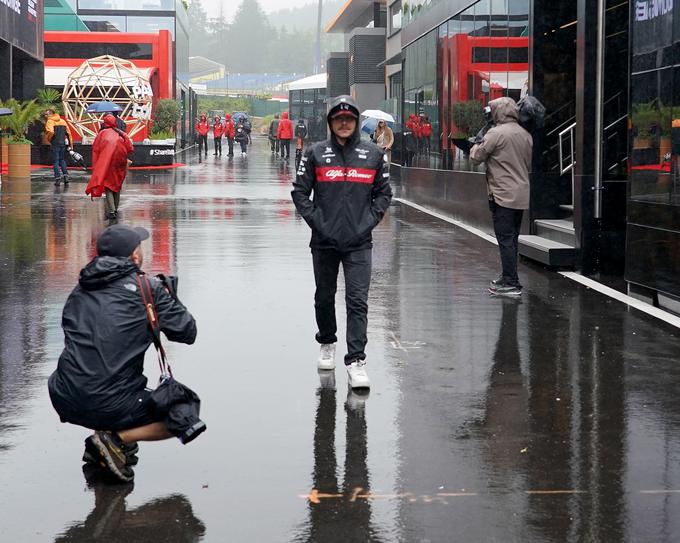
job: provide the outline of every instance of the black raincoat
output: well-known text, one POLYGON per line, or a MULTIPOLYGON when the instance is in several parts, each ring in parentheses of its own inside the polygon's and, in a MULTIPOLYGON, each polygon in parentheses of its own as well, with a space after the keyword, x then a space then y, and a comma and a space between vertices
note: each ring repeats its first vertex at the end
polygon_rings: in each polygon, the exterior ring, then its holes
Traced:
MULTIPOLYGON (((65 345, 56 370, 49 379, 48 387, 52 402, 62 421, 97 429, 110 429, 126 415, 130 405, 146 387, 147 380, 143 373, 144 354, 154 340, 136 278, 142 272, 129 258, 97 257, 81 270, 79 284, 71 293, 63 309, 62 324, 65 336, 65 345)), ((197 330, 194 318, 176 298, 168 294, 159 280, 150 278, 154 301, 162 330, 169 340, 189 344, 195 341, 197 330)))
MULTIPOLYGON (((293 185, 292 198, 298 211, 312 229, 311 247, 315 249, 335 249, 341 251, 352 251, 372 247, 372 231, 380 221, 390 204, 392 196, 389 180, 389 166, 384 151, 373 143, 360 141, 360 128, 358 118, 356 129, 351 139, 341 146, 332 132, 329 140, 314 145, 303 156, 293 185), (314 196, 310 199, 313 190, 314 196)), ((358 111, 356 103, 349 97, 342 98, 358 111)), ((329 106, 329 112, 335 107, 340 98, 336 98, 329 106)))

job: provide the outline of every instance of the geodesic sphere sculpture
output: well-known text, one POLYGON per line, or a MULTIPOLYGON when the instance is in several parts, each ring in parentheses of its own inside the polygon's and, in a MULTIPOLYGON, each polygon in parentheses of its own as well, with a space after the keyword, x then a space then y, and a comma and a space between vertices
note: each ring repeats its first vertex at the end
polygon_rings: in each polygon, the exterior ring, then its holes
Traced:
POLYGON ((107 55, 86 60, 69 75, 62 96, 62 100, 66 118, 81 137, 94 138, 99 131, 100 122, 107 113, 86 113, 87 107, 95 102, 110 101, 120 106, 122 111, 119 115, 125 122, 128 135, 131 137, 147 125, 151 117, 153 94, 149 79, 131 61, 107 55))

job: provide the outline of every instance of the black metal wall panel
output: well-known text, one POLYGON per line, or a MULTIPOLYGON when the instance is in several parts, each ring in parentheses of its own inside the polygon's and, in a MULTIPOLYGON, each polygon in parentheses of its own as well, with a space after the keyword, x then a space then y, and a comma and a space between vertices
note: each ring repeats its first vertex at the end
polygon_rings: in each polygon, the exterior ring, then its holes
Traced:
POLYGON ((332 97, 350 93, 349 72, 349 63, 350 61, 349 54, 333 54, 327 61, 327 90, 328 88, 327 96, 332 97))
POLYGON ((385 35, 355 35, 350 40, 349 85, 365 83, 384 83, 384 68, 377 68, 377 65, 385 60, 385 35))

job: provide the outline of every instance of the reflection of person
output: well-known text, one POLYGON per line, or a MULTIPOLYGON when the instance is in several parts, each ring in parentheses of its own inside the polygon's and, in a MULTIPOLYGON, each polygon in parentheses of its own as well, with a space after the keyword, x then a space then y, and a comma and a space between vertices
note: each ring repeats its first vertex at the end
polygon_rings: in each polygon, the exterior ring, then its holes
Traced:
POLYGON ((423 151, 429 156, 430 152, 430 141, 432 134, 432 126, 430 120, 428 116, 423 115, 421 118, 421 130, 423 151))
MULTIPOLYGON (((97 456, 116 477, 123 481, 131 481, 134 475, 127 458, 128 449, 134 449, 137 441, 154 441, 172 438, 165 421, 165 413, 158 412, 147 387, 147 379, 143 374, 144 354, 154 340, 141 290, 146 280, 141 268, 143 261, 142 241, 150 236, 146 229, 115 225, 106 229, 97 240, 97 255, 80 273, 79 285, 72 291, 64 307, 62 318, 65 343, 57 368, 49 378, 49 393, 54 407, 62 421, 97 430, 86 441, 86 452, 97 456)), ((169 340, 190 344, 194 342, 197 332, 194 318, 175 296, 171 295, 155 277, 150 282, 155 312, 161 329, 169 340)))
POLYGON ((208 146, 208 141, 207 139, 210 128, 210 124, 205 114, 201 114, 199 120, 196 124, 196 130, 198 138, 199 148, 199 158, 200 158, 202 150, 204 150, 206 159, 207 158, 208 146))
POLYGON ((98 133, 92 147, 92 155, 93 161, 92 174, 86 189, 86 194, 95 197, 100 197, 104 191, 106 198, 106 206, 109 219, 113 220, 117 218, 122 185, 126 177, 128 164, 128 157, 133 151, 133 145, 128 135, 116 127, 116 120, 114 116, 109 114, 104 117, 104 123, 106 128, 98 133))
POLYGON ((384 120, 379 120, 372 136, 373 142, 385 151, 388 162, 391 162, 391 150, 394 143, 394 137, 392 129, 387 124, 384 120))
POLYGON ((83 469, 89 489, 94 491, 95 504, 93 509, 84 521, 74 523, 63 533, 55 538, 55 543, 90 543, 95 541, 198 542, 205 536, 206 529, 202 521, 195 516, 191 503, 184 495, 177 494, 156 498, 133 509, 128 510, 126 506, 126 497, 134 490, 134 485, 112 485, 102 476, 102 472, 94 466, 86 465, 83 469))
POLYGON ((344 481, 340 489, 337 474, 338 470, 335 445, 336 411, 336 390, 323 388, 319 390, 319 402, 315 418, 313 488, 320 497, 309 501, 309 520, 300 537, 295 537, 296 541, 315 542, 336 540, 341 532, 343 541, 374 541, 375 533, 371 523, 372 511, 370 501, 366 496, 370 493, 370 475, 367 464, 367 428, 365 414, 365 398, 349 389, 345 410, 347 418, 346 425, 346 447, 344 467, 344 481))
POLYGON ((345 279, 347 316, 347 353, 344 358, 352 388, 369 387, 369 381, 365 368, 367 333, 368 296, 370 284, 372 260, 372 231, 381 220, 391 201, 392 193, 389 183, 389 168, 384 151, 373 143, 360 141, 358 105, 350 96, 339 96, 331 101, 327 119, 331 130, 331 139, 312 146, 303 157, 293 186, 292 197, 299 212, 312 229, 311 247, 316 286, 315 307, 318 330, 316 337, 321 346, 318 368, 322 370, 333 370, 335 366, 336 321, 335 300, 339 267, 342 262, 345 279), (313 190, 314 200, 309 199, 313 190))
POLYGON ((69 184, 68 170, 66 160, 66 150, 72 142, 72 140, 67 123, 53 109, 47 109, 44 114, 46 118, 45 130, 46 140, 50 145, 50 149, 53 166, 54 176, 54 184, 58 186, 63 179, 64 184, 69 184))
POLYGON ((494 231, 498 242, 502 266, 502 276, 491 282, 490 293, 501 295, 520 296, 522 287, 517 274, 518 258, 518 240, 524 210, 529 208, 529 177, 533 144, 531 135, 518 124, 518 107, 514 100, 508 97, 502 97, 491 101, 489 105, 494 126, 487 131, 481 142, 471 147, 470 156, 473 161, 478 163, 485 162, 490 208, 493 214, 494 231))

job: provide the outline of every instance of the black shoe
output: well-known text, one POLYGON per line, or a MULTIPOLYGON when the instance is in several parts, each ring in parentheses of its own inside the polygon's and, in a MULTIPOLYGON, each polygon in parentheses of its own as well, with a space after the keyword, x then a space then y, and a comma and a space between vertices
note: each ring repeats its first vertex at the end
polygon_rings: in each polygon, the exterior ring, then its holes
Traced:
MULTIPOLYGON (((93 436, 90 436, 85 439, 85 448, 82 461, 86 463, 90 463, 106 467, 106 466, 99 458, 99 452, 93 440, 93 436)), ((138 458, 139 446, 137 442, 129 444, 123 443, 121 447, 126 457, 126 466, 135 466, 138 462, 138 458)))
POLYGON ((92 436, 92 441, 98 452, 98 457, 105 465, 120 481, 129 482, 134 479, 134 472, 127 464, 127 459, 122 447, 124 445, 120 439, 114 432, 102 431, 96 431, 92 436))
POLYGON ((498 296, 520 297, 522 293, 522 287, 514 285, 509 285, 502 282, 498 282, 495 287, 491 287, 488 289, 490 294, 498 296))
POLYGON ((63 177, 63 181, 65 185, 69 184, 70 180, 69 176, 68 175, 64 175, 63 177))
POLYGON ((489 284, 492 289, 503 283, 502 279, 502 275, 497 278, 493 280, 491 280, 489 284))

